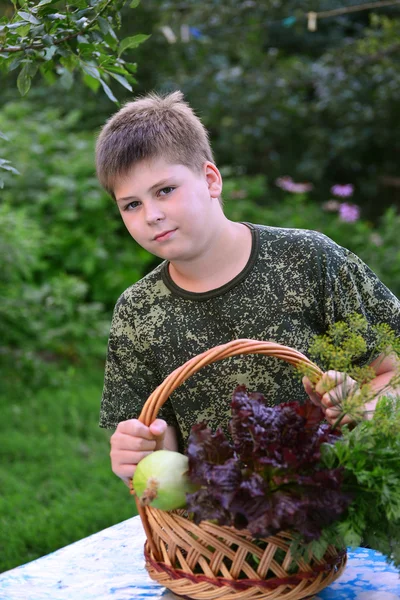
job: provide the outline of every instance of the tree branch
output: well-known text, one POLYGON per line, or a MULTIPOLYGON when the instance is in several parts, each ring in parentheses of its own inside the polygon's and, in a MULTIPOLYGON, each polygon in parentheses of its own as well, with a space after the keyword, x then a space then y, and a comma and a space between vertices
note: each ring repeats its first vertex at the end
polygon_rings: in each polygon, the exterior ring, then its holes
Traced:
MULTIPOLYGON (((113 0, 108 0, 108 1, 92 20, 88 22, 88 25, 86 26, 84 32, 80 30, 63 38, 59 40, 54 41, 54 46, 59 45, 71 39, 75 38, 82 33, 89 30, 95 23, 96 25, 97 20, 106 9, 111 4, 113 0)), ((0 47, 0 53, 13 53, 21 51, 25 51, 29 49, 39 50, 44 48, 47 46, 42 43, 32 43, 31 45, 23 46, 16 46, 0 47)))

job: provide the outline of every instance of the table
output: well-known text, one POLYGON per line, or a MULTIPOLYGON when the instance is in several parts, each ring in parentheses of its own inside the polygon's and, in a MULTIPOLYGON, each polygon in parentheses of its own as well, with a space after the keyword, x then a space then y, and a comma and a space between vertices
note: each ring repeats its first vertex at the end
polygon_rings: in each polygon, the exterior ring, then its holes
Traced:
MULTIPOLYGON (((178 600, 177 596, 167 591, 150 579, 144 567, 143 550, 145 536, 139 517, 135 517, 99 532, 34 561, 0 574, 0 600, 133 600, 178 600)), ((340 578, 317 596, 314 600, 400 600, 400 575, 386 563, 383 556, 371 550, 360 548, 355 551, 350 551, 347 568, 340 578)))

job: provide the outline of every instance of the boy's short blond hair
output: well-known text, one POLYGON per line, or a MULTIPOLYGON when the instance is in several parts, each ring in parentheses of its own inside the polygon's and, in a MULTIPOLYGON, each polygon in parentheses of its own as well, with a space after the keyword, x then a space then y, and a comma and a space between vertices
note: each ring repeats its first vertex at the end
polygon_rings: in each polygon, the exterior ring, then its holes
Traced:
POLYGON ((182 164, 196 172, 200 172, 202 167, 206 161, 214 162, 207 131, 188 104, 184 101, 182 92, 176 91, 165 96, 152 93, 127 104, 109 119, 101 131, 96 144, 96 167, 99 180, 102 186, 112 195, 117 179, 126 175, 137 162, 148 159, 162 158, 173 164, 182 164))

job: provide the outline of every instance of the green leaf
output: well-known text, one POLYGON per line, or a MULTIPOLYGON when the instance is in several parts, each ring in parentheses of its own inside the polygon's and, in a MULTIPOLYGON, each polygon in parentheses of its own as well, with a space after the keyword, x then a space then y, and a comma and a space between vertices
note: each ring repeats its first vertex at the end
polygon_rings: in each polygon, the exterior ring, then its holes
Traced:
POLYGON ((17 81, 17 86, 21 96, 25 96, 29 90, 31 86, 31 76, 29 72, 29 63, 25 63, 18 76, 17 81))
POLYGON ((340 523, 338 527, 342 534, 345 541, 346 546, 348 546, 352 548, 355 548, 359 546, 362 540, 361 541, 361 536, 358 532, 351 528, 345 529, 345 527, 342 527, 342 523, 340 523))
POLYGON ((0 168, 4 170, 9 171, 15 174, 19 175, 20 173, 19 171, 10 165, 8 165, 0 164, 0 168))
POLYGON ((18 28, 17 32, 20 37, 24 37, 27 35, 31 28, 31 24, 27 23, 26 24, 22 24, 22 26, 18 28))
POLYGON ((9 141, 9 139, 4 133, 0 131, 0 138, 5 139, 3 140, 9 141))
POLYGON ((330 469, 334 468, 336 461, 336 459, 335 446, 325 443, 321 445, 320 449, 321 455, 321 459, 326 467, 330 469))
POLYGON ((86 74, 82 77, 84 84, 92 90, 92 91, 97 92, 101 84, 100 83, 99 79, 96 79, 86 74))
POLYGON ((40 23, 40 21, 35 17, 31 14, 27 12, 23 11, 19 11, 17 14, 25 21, 27 21, 35 25, 39 25, 40 23))
POLYGON ((137 63, 126 63, 125 65, 126 69, 132 73, 136 73, 137 71, 137 63))
POLYGON ((32 61, 29 61, 26 63, 27 67, 29 76, 32 78, 35 76, 38 70, 38 64, 32 61))
MULTIPOLYGON (((113 73, 117 73, 122 75, 126 75, 127 72, 125 68, 116 66, 113 64, 109 65, 107 65, 106 68, 107 72, 113 73)), ((104 63, 102 63, 103 65, 104 67, 104 63)))
POLYGON ((47 15, 47 18, 54 20, 65 20, 67 17, 68 16, 62 13, 53 13, 47 15))
POLYGON ((54 43, 54 38, 53 36, 48 34, 44 34, 42 37, 42 42, 48 46, 52 46, 54 43))
POLYGON ((45 6, 50 4, 54 4, 60 0, 41 0, 37 6, 36 8, 41 8, 39 7, 45 6))
POLYGON ((119 56, 126 50, 129 48, 135 48, 145 41, 150 37, 150 35, 140 34, 133 36, 123 39, 120 44, 119 55, 119 56))
MULTIPOLYGON (((70 53, 65 55, 60 59, 60 63, 70 71, 71 71, 76 67, 79 62, 79 58, 74 54, 70 53)), ((58 48, 59 53, 61 49, 60 47, 59 47, 58 48)))
POLYGON ((28 23, 25 21, 19 21, 15 23, 11 23, 7 25, 7 29, 10 30, 15 30, 21 28, 21 27, 26 25, 28 23))
POLYGON ((8 71, 10 72, 14 70, 20 66, 24 59, 24 58, 22 55, 12 59, 8 66, 8 71))
POLYGON ((128 81, 122 76, 118 74, 111 72, 110 71, 110 75, 114 78, 125 88, 130 91, 134 91, 132 89, 132 87, 128 81))
POLYGON ((102 17, 98 17, 98 19, 97 19, 100 29, 105 36, 108 33, 109 29, 109 22, 105 19, 102 17))
POLYGON ((118 38, 110 24, 108 20, 103 18, 104 17, 99 17, 98 20, 99 25, 103 35, 105 35, 109 34, 114 40, 118 42, 118 38))
POLYGON ((108 85, 101 79, 100 78, 100 82, 106 94, 110 100, 116 103, 118 103, 118 100, 116 99, 108 85))
MULTIPOLYGON (((84 43, 80 42, 78 45, 78 52, 82 59, 82 62, 89 62, 89 65, 93 57, 96 57, 95 61, 97 65, 97 53, 98 55, 96 48, 97 48, 96 44, 90 43, 84 43)), ((80 37, 79 35, 78 38, 80 37)))
POLYGON ((57 46, 52 46, 47 48, 46 47, 44 58, 47 61, 51 60, 57 50, 57 46))
POLYGON ((140 4, 140 0, 132 0, 132 1, 129 6, 131 6, 129 7, 133 9, 135 8, 140 4))
POLYGON ((97 68, 91 65, 86 64, 82 63, 81 65, 82 69, 86 74, 95 79, 100 80, 100 74, 97 68))

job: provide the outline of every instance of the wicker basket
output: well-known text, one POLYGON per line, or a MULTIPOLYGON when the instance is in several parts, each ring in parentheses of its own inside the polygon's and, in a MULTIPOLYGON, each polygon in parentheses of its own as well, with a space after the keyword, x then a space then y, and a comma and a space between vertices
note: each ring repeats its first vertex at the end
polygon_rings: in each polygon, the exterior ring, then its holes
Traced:
MULTIPOLYGON (((148 507, 142 507, 136 498, 139 513, 147 536, 145 547, 146 567, 151 577, 174 593, 188 598, 202 600, 262 600, 295 600, 312 597, 339 577, 346 565, 346 551, 330 546, 322 560, 313 557, 308 563, 300 559, 293 560, 289 549, 292 538, 288 531, 262 540, 255 540, 249 532, 204 521, 197 525, 191 521, 183 510, 167 512, 148 507), (282 549, 286 555, 283 561, 275 559, 277 551, 282 558, 282 549), (255 564, 253 556, 258 557, 255 564)), ((146 401, 139 419, 148 426, 156 419, 160 408, 174 390, 189 377, 208 364, 234 355, 255 353, 276 357, 294 365, 305 363, 318 375, 322 375, 322 371, 300 352, 284 346, 270 342, 241 339, 211 349, 193 358, 171 373, 146 401)))

